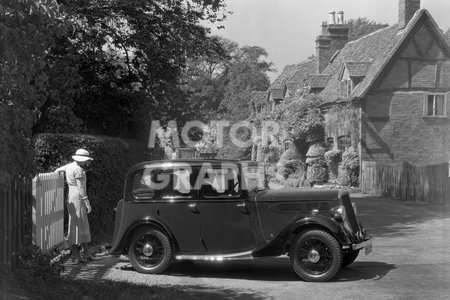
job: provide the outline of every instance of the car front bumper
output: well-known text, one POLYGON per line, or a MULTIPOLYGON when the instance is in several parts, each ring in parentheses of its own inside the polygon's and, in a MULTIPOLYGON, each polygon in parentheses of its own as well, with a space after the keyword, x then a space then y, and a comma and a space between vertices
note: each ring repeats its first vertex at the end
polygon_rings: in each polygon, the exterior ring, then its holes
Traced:
POLYGON ((373 241, 373 237, 371 236, 367 238, 363 241, 363 242, 355 244, 352 244, 351 248, 353 249, 351 250, 359 250, 363 248, 365 249, 365 254, 367 255, 372 252, 373 247, 372 245, 373 241))

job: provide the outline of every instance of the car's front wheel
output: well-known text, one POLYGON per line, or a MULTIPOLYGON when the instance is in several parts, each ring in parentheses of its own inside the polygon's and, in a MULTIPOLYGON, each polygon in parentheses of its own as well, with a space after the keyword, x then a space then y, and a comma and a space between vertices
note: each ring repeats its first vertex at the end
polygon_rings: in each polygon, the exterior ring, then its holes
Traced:
POLYGON ((291 263, 294 270, 304 281, 320 282, 327 281, 334 277, 341 268, 343 257, 340 245, 334 237, 327 232, 317 229, 311 229, 298 234, 291 245, 290 256, 291 263))
POLYGON ((129 247, 128 252, 129 258, 132 265, 139 273, 158 274, 163 272, 170 266, 172 255, 172 250, 169 238, 162 232, 156 229, 148 228, 143 228, 134 234, 129 247))

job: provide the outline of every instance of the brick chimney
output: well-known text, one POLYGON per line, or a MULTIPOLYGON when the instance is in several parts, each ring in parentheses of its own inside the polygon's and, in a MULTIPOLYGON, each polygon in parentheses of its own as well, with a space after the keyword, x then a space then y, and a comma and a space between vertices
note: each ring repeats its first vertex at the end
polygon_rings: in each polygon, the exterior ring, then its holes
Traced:
POLYGON ((345 24, 344 17, 344 13, 340 11, 337 14, 337 21, 336 18, 336 12, 329 12, 329 20, 328 24, 325 22, 322 23, 322 33, 316 39, 316 56, 317 62, 316 73, 320 75, 328 65, 333 55, 339 50, 343 48, 348 41, 349 25, 345 24))
POLYGON ((399 30, 405 28, 412 18, 418 9, 419 11, 420 9, 420 0, 399 0, 399 5, 398 28, 399 30))

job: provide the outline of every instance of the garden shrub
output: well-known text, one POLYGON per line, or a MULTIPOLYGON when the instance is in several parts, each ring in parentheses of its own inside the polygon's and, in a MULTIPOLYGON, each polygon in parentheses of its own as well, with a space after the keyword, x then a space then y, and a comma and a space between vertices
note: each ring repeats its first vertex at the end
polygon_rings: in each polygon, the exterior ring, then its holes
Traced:
POLYGON ((104 231, 108 232, 114 228, 114 209, 118 201, 122 198, 123 194, 124 179, 129 168, 133 165, 141 161, 150 160, 151 156, 147 148, 142 144, 136 141, 126 141, 122 139, 102 136, 57 134, 41 134, 36 136, 34 141, 35 149, 35 162, 38 172, 52 172, 58 167, 73 161, 71 157, 78 148, 83 148, 89 151, 91 155, 94 159, 91 164, 86 170, 87 176, 87 191, 92 207, 92 211, 89 215, 89 219, 91 231, 96 232, 104 231))
POLYGON ((307 179, 311 184, 318 183, 322 183, 327 182, 328 178, 328 171, 326 161, 324 157, 326 150, 322 145, 318 144, 313 144, 310 148, 307 153, 307 157, 306 161, 307 167, 307 179))
POLYGON ((342 154, 340 150, 336 150, 335 149, 328 151, 324 154, 325 161, 329 171, 329 179, 332 180, 336 180, 338 177, 338 170, 339 164, 341 160, 341 156, 342 154))
POLYGON ((18 257, 18 265, 14 272, 14 276, 19 281, 22 286, 28 290, 38 299, 45 299, 49 298, 47 292, 52 290, 53 285, 61 279, 60 274, 63 269, 62 265, 50 263, 52 258, 51 253, 45 253, 37 246, 34 245, 23 248, 18 257))
POLYGON ((283 153, 280 158, 280 161, 288 161, 296 159, 300 159, 301 158, 299 153, 293 148, 290 148, 283 153))
POLYGON ((350 146, 342 155, 342 171, 339 176, 339 180, 342 185, 347 186, 359 186, 359 173, 360 169, 359 160, 359 155, 357 150, 350 146))
POLYGON ((283 153, 278 163, 277 164, 277 178, 280 180, 286 179, 291 174, 295 173, 297 170, 297 168, 301 166, 301 158, 299 154, 295 149, 291 148, 290 148, 283 153))

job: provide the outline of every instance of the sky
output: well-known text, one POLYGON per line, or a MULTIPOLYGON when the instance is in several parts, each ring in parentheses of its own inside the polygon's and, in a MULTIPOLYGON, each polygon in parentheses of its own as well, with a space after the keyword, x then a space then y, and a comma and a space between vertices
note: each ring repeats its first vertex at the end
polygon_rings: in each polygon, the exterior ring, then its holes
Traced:
MULTIPOLYGON (((216 26, 211 27, 213 35, 219 35, 236 42, 241 46, 260 46, 268 52, 268 60, 272 61, 277 72, 269 74, 272 82, 286 65, 299 63, 307 59, 310 55, 315 54, 315 38, 320 34, 322 21, 327 21, 329 11, 344 11, 345 20, 365 17, 380 23, 396 24, 398 17, 398 0, 225 0, 226 9, 233 12, 222 25, 226 28, 217 30, 216 26)), ((450 0, 421 0, 421 7, 429 11, 441 29, 446 30, 450 27, 450 0)))

